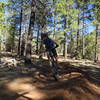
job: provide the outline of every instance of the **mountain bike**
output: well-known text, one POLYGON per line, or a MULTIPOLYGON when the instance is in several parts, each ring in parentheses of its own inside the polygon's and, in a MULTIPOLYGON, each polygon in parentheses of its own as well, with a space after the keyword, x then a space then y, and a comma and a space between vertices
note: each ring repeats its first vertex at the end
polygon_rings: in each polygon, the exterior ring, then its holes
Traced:
MULTIPOLYGON (((51 50, 47 51, 43 51, 40 53, 44 53, 48 52, 49 53, 50 61, 50 65, 52 74, 55 80, 58 81, 58 75, 59 77, 58 70, 58 65, 56 60, 51 50)), ((57 47, 53 48, 54 49, 57 47)))
POLYGON ((50 61, 51 71, 55 80, 58 81, 58 65, 54 56, 53 57, 53 53, 50 51, 49 50, 50 61))

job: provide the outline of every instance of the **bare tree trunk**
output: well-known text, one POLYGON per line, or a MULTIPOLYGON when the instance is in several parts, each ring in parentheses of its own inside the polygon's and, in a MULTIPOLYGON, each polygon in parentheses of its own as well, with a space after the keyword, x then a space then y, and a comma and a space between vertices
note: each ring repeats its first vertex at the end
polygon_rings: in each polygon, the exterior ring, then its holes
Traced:
MULTIPOLYGON (((55 26, 56 22, 55 24, 55 18, 54 19, 54 28, 53 33, 54 31, 53 36, 54 39, 55 37, 55 33, 56 35, 55 31, 56 32, 55 28, 56 30, 56 24, 55 26)), ((55 17, 55 15, 53 16, 55 17)))
MULTIPOLYGON (((97 53, 98 53, 98 56, 97 59, 100 61, 100 35, 99 35, 99 32, 98 32, 97 44, 98 44, 98 50, 97 53)), ((98 28, 98 31, 99 31, 99 28, 98 28)), ((98 26, 99 27, 99 26, 98 26)))
POLYGON ((85 52, 85 38, 83 33, 82 38, 82 57, 84 60, 85 52))
POLYGON ((70 49, 71 57, 74 57, 74 55, 73 55, 75 50, 74 47, 74 40, 72 32, 72 28, 71 31, 71 36, 70 41, 71 39, 70 45, 70 49))
MULTIPOLYGON (((82 57, 84 60, 85 52, 85 33, 84 35, 85 31, 85 18, 84 13, 85 15, 85 9, 83 7, 83 25, 82 38, 82 57)), ((84 6, 85 6, 85 5, 84 4, 84 6)))
MULTIPOLYGON (((98 53, 99 48, 98 43, 99 43, 98 38, 99 28, 99 24, 96 24, 96 29, 95 42, 95 63, 98 59, 98 54, 99 52, 98 53)), ((97 14, 96 19, 98 22, 99 20, 99 15, 98 15, 100 11, 99 6, 97 3, 96 5, 95 5, 97 10, 96 11, 96 16, 97 14)))
POLYGON ((64 57, 67 58, 67 37, 65 33, 65 38, 64 49, 64 57))
POLYGON ((1 38, 0 40, 0 63, 1 61, 1 38))
POLYGON ((78 24, 77 35, 77 52, 79 49, 79 13, 78 15, 78 24))
MULTIPOLYGON (((55 33, 56 32, 56 21, 55 21, 55 16, 56 16, 55 12, 53 11, 53 14, 52 14, 54 18, 53 18, 54 21, 53 22, 54 25, 53 25, 54 26, 54 29, 53 30, 54 33, 53 33, 53 38, 55 38, 55 34, 57 34, 55 33)), ((54 2, 54 1, 53 1, 54 2)), ((54 4, 54 3, 53 4, 54 4)))
POLYGON ((98 59, 97 49, 98 47, 97 48, 98 45, 98 41, 97 43, 98 39, 97 40, 98 36, 98 25, 96 25, 96 29, 95 42, 95 63, 98 59))
POLYGON ((0 38, 0 53, 1 51, 1 42, 2 42, 0 38))
MULTIPOLYGON (((67 57, 67 33, 64 33, 64 38, 65 36, 64 41, 64 49, 63 54, 66 59, 67 57)), ((65 21, 64 25, 64 29, 66 29, 66 16, 64 16, 64 23, 65 21)))
MULTIPOLYGON (((22 15, 23 9, 21 5, 20 19, 20 26, 19 31, 19 35, 18 48, 18 52, 17 52, 19 56, 21 51, 21 49, 20 51, 21 43, 21 35, 22 25, 21 27, 22 23, 22 17, 23 13, 22 15)), ((22 4, 23 6, 23 2, 22 0, 22 4)))
POLYGON ((11 46, 11 52, 13 53, 15 49, 15 33, 12 34, 13 36, 12 35, 13 39, 11 46))
POLYGON ((31 5, 32 3, 31 7, 31 11, 30 20, 28 32, 27 39, 26 47, 25 58, 25 63, 30 64, 31 62, 31 52, 32 44, 31 44, 33 37, 34 24, 35 18, 35 13, 34 9, 35 5, 34 0, 32 0, 32 1, 31 5))
MULTIPOLYGON (((26 29, 27 25, 26 23, 24 26, 24 28, 22 38, 21 42, 20 53, 21 57, 24 57, 25 55, 25 49, 26 43, 27 31, 26 32, 27 28, 26 29)), ((26 16, 23 16, 24 20, 26 20, 26 16)))
POLYGON ((39 32, 40 28, 40 25, 38 25, 38 32, 37 36, 36 49, 36 54, 38 54, 39 48, 39 40, 40 30, 39 32))
POLYGON ((20 55, 23 56, 24 56, 25 48, 25 39, 23 35, 21 46, 21 50, 20 55))

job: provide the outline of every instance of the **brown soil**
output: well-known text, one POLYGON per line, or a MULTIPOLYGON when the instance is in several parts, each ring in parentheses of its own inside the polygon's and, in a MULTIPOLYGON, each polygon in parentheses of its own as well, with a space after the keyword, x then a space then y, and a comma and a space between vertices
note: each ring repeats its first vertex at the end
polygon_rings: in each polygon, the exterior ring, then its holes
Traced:
POLYGON ((70 59, 71 60, 63 60, 62 62, 60 57, 59 60, 59 64, 61 68, 59 70, 59 75, 60 73, 59 80, 60 81, 55 81, 50 70, 50 66, 49 66, 47 61, 45 60, 41 60, 34 56, 34 58, 32 58, 33 62, 32 60, 33 63, 29 65, 25 65, 22 59, 11 56, 12 55, 8 53, 6 54, 2 54, 2 56, 0 64, 0 100, 100 100, 100 69, 99 64, 95 63, 91 62, 93 61, 74 60, 70 59))

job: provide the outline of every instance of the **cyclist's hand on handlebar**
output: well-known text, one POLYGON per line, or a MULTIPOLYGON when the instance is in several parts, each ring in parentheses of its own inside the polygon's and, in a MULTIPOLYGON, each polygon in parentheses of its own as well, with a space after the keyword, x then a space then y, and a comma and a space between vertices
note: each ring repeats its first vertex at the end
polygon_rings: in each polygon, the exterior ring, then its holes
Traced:
POLYGON ((57 45, 56 43, 56 48, 59 47, 58 43, 57 45))
POLYGON ((57 43, 51 50, 56 48, 60 46, 58 45, 57 43))

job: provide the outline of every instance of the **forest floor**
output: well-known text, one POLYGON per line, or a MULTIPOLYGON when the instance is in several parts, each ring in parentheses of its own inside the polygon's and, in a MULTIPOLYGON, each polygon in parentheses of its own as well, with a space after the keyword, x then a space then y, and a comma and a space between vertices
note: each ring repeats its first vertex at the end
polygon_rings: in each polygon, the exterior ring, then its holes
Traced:
POLYGON ((59 76, 59 81, 55 81, 52 76, 50 69, 50 65, 49 67, 48 62, 46 59, 39 59, 38 56, 34 55, 32 57, 32 64, 28 65, 24 64, 24 63, 23 59, 16 57, 10 53, 3 53, 1 54, 0 69, 0 100, 100 100, 100 63, 94 63, 93 61, 85 60, 79 60, 69 59, 65 60, 64 58, 60 57, 59 58, 59 66, 61 67, 59 70, 60 78, 59 76))

